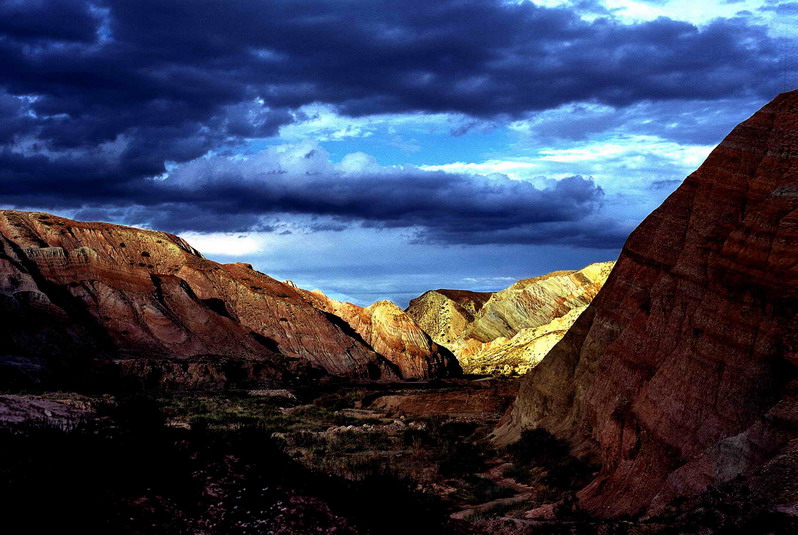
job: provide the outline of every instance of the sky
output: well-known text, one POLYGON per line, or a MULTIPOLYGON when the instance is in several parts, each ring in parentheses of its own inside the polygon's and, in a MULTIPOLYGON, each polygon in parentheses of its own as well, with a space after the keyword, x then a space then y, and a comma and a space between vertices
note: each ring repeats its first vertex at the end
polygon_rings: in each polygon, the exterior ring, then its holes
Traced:
POLYGON ((798 2, 771 0, 514 0, 0 0, 0 207, 46 211, 83 220, 100 220, 173 232, 183 236, 208 257, 221 262, 248 262, 264 273, 362 305, 386 298, 401 304, 433 287, 498 290, 519 279, 616 258, 628 234, 694 170, 726 134, 777 94, 798 87, 798 2))

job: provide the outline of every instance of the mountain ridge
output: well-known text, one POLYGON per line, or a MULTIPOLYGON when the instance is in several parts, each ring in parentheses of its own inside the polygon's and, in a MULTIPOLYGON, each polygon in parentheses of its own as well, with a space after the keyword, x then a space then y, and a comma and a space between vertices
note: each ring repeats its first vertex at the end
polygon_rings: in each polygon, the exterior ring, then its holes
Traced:
POLYGON ((662 513, 674 499, 698 495, 711 487, 737 482, 783 513, 795 510, 798 488, 768 474, 769 469, 795 474, 798 442, 798 145, 798 91, 782 94, 735 128, 684 183, 632 233, 602 291, 540 364, 525 375, 516 403, 494 435, 500 445, 516 440, 524 429, 541 428, 569 442, 575 454, 598 461, 603 466, 595 480, 577 494, 580 508, 595 516, 613 518, 630 515, 662 513))
POLYGON ((357 380, 420 378, 449 373, 445 366, 430 371, 428 361, 408 368, 404 377, 398 366, 351 335, 337 322, 309 304, 298 289, 256 271, 248 264, 220 264, 207 259, 183 239, 168 233, 96 222, 79 222, 44 213, 0 210, 0 328, 3 332, 0 354, 10 381, 24 381, 53 366, 66 372, 79 362, 84 372, 115 369, 161 387, 221 388, 232 384, 279 383, 327 376, 357 380))
POLYGON ((524 373, 539 362, 548 351, 560 338, 600 289, 614 262, 600 262, 575 270, 561 270, 539 276, 519 280, 503 290, 487 293, 478 293, 461 290, 429 291, 412 300, 406 310, 435 341, 453 351, 467 373, 510 375, 524 373), (469 303, 478 305, 467 309, 469 303))

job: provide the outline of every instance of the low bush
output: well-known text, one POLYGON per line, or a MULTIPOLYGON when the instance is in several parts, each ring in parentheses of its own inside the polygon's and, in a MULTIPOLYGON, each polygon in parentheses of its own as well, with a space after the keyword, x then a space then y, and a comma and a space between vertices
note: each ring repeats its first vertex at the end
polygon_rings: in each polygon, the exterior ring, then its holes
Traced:
POLYGON ((404 446, 412 446, 416 448, 420 448, 433 445, 436 443, 430 433, 427 429, 411 428, 406 428, 402 434, 402 442, 404 446))
POLYGON ((353 453, 365 451, 373 451, 386 450, 393 446, 393 441, 389 435, 378 430, 363 430, 353 429, 351 430, 346 430, 331 434, 330 439, 331 449, 338 453, 353 453))
POLYGON ((454 494, 454 498, 465 503, 474 504, 485 503, 499 499, 513 496, 516 493, 510 488, 498 485, 488 478, 477 475, 468 475, 463 478, 458 489, 454 494))
MULTIPOLYGON (((112 533, 182 535, 205 533, 209 535, 249 535, 280 531, 290 525, 292 533, 360 533, 364 534, 447 533, 448 515, 440 500, 392 474, 386 460, 364 453, 352 456, 352 471, 358 475, 350 481, 306 468, 286 455, 284 442, 271 436, 273 429, 262 421, 220 426, 211 418, 196 417, 190 430, 165 426, 157 405, 146 399, 130 399, 117 406, 106 406, 104 417, 69 429, 39 421, 11 430, 0 430, 3 454, 0 458, 0 501, 3 505, 3 526, 7 533, 50 533, 73 532, 89 535, 112 533)), ((299 432, 300 439, 311 445, 318 438, 312 433, 299 432)), ((346 436, 344 440, 378 441, 377 435, 364 437, 346 436)))
POLYGON ((364 390, 358 389, 353 390, 344 390, 321 395, 313 401, 313 404, 333 411, 337 411, 348 408, 354 408, 357 402, 362 400, 366 393, 364 390))

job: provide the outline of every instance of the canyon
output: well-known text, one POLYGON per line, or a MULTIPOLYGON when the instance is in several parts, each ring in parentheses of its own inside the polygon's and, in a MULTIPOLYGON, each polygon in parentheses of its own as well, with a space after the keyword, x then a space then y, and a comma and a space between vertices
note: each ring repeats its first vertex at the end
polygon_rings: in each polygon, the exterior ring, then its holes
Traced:
POLYGON ((375 351, 384 356, 399 369, 400 376, 404 378, 427 379, 457 374, 460 370, 458 361, 446 347, 435 343, 425 331, 415 322, 413 318, 391 301, 384 300, 378 301, 366 307, 362 307, 330 298, 319 290, 308 291, 299 289, 300 294, 314 307, 342 320, 375 351))
POLYGON ((243 263, 213 263, 177 235, 116 225, 80 222, 40 212, 0 211, 0 426, 0 437, 15 453, 3 460, 0 497, 29 522, 50 524, 80 510, 101 534, 110 525, 145 534, 153 526, 180 526, 179 533, 247 533, 264 526, 288 535, 323 527, 323 532, 492 534, 585 533, 644 535, 655 533, 792 533, 798 520, 798 90, 780 96, 734 129, 695 172, 629 236, 618 260, 526 279, 497 292, 433 289, 412 300, 406 310, 387 300, 363 307, 276 280, 243 263), (61 516, 34 515, 42 491, 61 516), (58 489, 75 486, 80 490, 67 496, 58 489))
POLYGON ((42 380, 47 377, 81 375, 97 379, 112 372, 165 388, 222 388, 278 384, 325 377, 352 380, 425 380, 467 373, 512 375, 526 372, 543 358, 595 296, 612 267, 612 261, 523 280, 495 293, 460 290, 432 290, 413 300, 405 311, 387 300, 364 307, 331 299, 319 290, 309 291, 264 275, 247 264, 220 264, 209 260, 181 238, 165 233, 102 223, 77 222, 45 213, 2 211, 0 215, 0 314, 6 334, 0 356, 6 383, 42 380))

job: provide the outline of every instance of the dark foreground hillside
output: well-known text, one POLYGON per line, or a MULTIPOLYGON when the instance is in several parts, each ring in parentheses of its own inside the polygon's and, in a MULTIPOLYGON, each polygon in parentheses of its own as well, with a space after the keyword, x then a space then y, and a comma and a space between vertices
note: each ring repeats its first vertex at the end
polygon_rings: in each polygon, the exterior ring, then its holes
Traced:
POLYGON ((4 452, 0 460, 0 501, 3 505, 3 533, 74 533, 97 534, 120 533, 209 534, 402 533, 429 530, 440 533, 464 533, 448 519, 440 499, 417 490, 407 481, 374 471, 354 481, 310 470, 287 455, 284 443, 272 436, 272 429, 257 419, 210 426, 198 419, 187 429, 166 426, 159 405, 151 399, 134 397, 100 408, 100 418, 82 421, 69 429, 40 421, 0 432, 4 452))
POLYGON ((543 431, 525 432, 520 441, 506 448, 494 448, 487 437, 516 391, 512 380, 452 384, 336 387, 318 391, 262 391, 231 393, 173 393, 157 397, 138 395, 114 397, 55 394, 40 396, 0 396, 0 413, 18 418, 27 410, 28 420, 4 421, 0 436, 0 498, 4 533, 24 534, 75 532, 90 534, 296 534, 319 533, 381 534, 431 533, 448 534, 512 534, 790 533, 789 518, 770 514, 767 505, 732 487, 720 488, 699 501, 687 502, 657 518, 646 520, 599 520, 577 509, 574 494, 599 468, 571 457, 567 443, 543 431), (526 510, 550 506, 552 517, 534 520, 525 518, 526 510))

